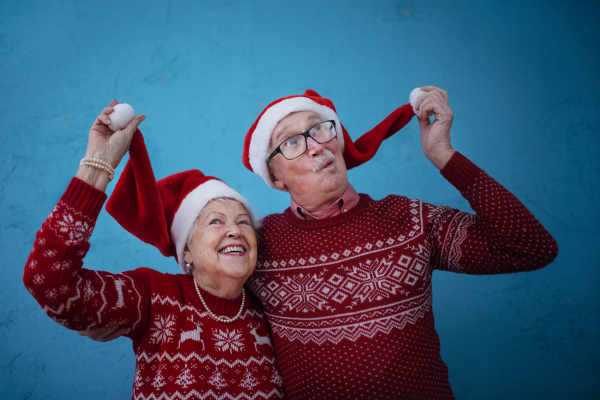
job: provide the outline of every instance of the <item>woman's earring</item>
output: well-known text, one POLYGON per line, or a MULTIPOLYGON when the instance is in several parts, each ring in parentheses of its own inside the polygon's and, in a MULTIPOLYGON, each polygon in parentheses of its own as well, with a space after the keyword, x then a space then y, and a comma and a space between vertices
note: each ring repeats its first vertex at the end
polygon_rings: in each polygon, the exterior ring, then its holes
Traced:
POLYGON ((192 268, 192 264, 191 264, 187 262, 186 263, 186 268, 189 274, 190 273, 191 273, 192 268))

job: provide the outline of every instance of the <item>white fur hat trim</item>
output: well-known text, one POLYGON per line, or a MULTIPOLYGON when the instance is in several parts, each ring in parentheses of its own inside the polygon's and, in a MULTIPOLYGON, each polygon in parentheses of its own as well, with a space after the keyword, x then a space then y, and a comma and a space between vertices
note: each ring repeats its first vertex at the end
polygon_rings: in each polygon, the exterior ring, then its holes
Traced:
MULTIPOLYGON (((248 212, 253 213, 247 202, 242 196, 222 181, 214 179, 212 179, 200 185, 188 194, 181 203, 173 219, 171 230, 172 239, 175 245, 178 263, 183 273, 187 274, 183 253, 185 248, 187 238, 192 227, 201 210, 213 199, 223 197, 232 198, 242 203, 248 212)), ((252 214, 251 219, 254 221, 252 214)))
POLYGON ((409 101, 416 115, 417 113, 417 112, 415 108, 417 100, 419 96, 425 93, 421 88, 416 88, 410 93, 409 100, 409 101))
POLYGON ((270 178, 266 162, 265 161, 268 156, 270 140, 274 129, 281 120, 293 112, 304 111, 312 111, 316 113, 324 120, 333 120, 336 122, 337 138, 338 143, 343 154, 344 148, 344 140, 341 125, 337 116, 333 109, 319 104, 308 98, 304 97, 296 97, 283 100, 266 110, 253 132, 249 148, 249 159, 253 172, 261 176, 270 187, 275 188, 274 184, 270 178))

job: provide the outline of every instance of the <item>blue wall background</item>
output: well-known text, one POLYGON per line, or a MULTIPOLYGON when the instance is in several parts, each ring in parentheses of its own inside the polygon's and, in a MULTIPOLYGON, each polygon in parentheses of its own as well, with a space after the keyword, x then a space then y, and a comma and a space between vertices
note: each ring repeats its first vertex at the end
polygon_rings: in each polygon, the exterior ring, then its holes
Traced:
MULTIPOLYGON (((355 139, 405 102, 413 87, 431 84, 448 90, 454 112, 453 145, 517 195, 559 242, 560 254, 554 263, 540 271, 502 276, 466 276, 441 272, 434 273, 434 306, 443 357, 449 368, 452 385, 458 399, 596 399, 600 390, 600 244, 599 233, 600 123, 600 4, 596 1, 391 1, 162 1, 64 1, 1 0, 0 5, 0 117, 1 127, 0 198, 0 243, 3 266, 0 270, 0 399, 130 398, 135 361, 128 338, 104 344, 84 339, 49 320, 22 285, 21 276, 35 234, 77 170, 93 119, 113 97, 131 104, 148 118, 141 125, 158 178, 191 167, 221 177, 246 197, 263 215, 284 210, 288 197, 272 190, 241 165, 242 138, 264 106, 274 99, 313 88, 335 102, 341 120, 355 139)), ((355 188, 376 198, 395 193, 469 211, 468 204, 425 158, 420 148, 418 123, 414 121, 386 143, 373 161, 349 173, 355 188)), ((104 212, 94 233, 86 267, 117 272, 144 266, 175 273, 177 264, 127 234, 104 212)))

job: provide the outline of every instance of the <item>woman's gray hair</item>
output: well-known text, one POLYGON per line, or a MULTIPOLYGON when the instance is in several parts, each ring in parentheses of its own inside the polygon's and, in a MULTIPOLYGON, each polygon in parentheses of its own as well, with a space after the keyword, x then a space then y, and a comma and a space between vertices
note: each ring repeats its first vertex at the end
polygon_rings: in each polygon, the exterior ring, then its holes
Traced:
POLYGON ((185 248, 187 249, 190 244, 200 216, 204 211, 209 204, 216 200, 221 201, 235 201, 241 204, 242 206, 248 214, 250 218, 251 225, 255 231, 261 227, 261 221, 255 217, 252 211, 247 209, 244 204, 235 199, 228 197, 218 197, 209 201, 200 211, 196 217, 187 235, 186 244, 185 248))

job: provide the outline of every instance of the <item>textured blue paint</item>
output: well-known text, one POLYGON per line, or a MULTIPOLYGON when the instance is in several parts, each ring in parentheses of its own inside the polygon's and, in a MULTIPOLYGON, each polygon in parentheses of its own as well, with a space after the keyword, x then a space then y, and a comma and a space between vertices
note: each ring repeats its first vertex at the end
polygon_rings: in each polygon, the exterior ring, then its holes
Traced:
MULTIPOLYGON (((309 86, 334 100, 341 119, 355 139, 408 99, 409 90, 426 83, 448 89, 454 111, 453 145, 517 195, 559 241, 560 255, 552 265, 538 272, 492 277, 476 277, 437 272, 434 276, 434 306, 444 359, 449 366, 451 382, 458 399, 596 399, 600 390, 599 284, 600 280, 600 189, 600 56, 599 2, 517 1, 312 1, 292 2, 270 1, 57 1, 3 0, 0 4, 0 112, 2 151, 0 162, 0 241, 4 263, 0 271, 0 399, 109 399, 130 397, 135 362, 128 339, 100 345, 63 329, 46 317, 21 284, 22 271, 36 232, 66 186, 85 150, 88 129, 97 113, 115 96, 148 116, 142 127, 158 177, 196 166, 229 182, 265 215, 285 209, 288 198, 267 188, 258 177, 243 169, 240 161, 243 135, 266 103, 280 96, 301 92, 309 86)), ((418 124, 413 121, 404 131, 387 142, 372 162, 351 172, 350 179, 357 189, 378 198, 394 193, 468 210, 468 205, 425 159, 420 148, 418 124)), ((103 212, 98 223, 86 266, 116 272, 142 266, 176 272, 174 261, 162 259, 157 250, 137 242, 103 212)))

